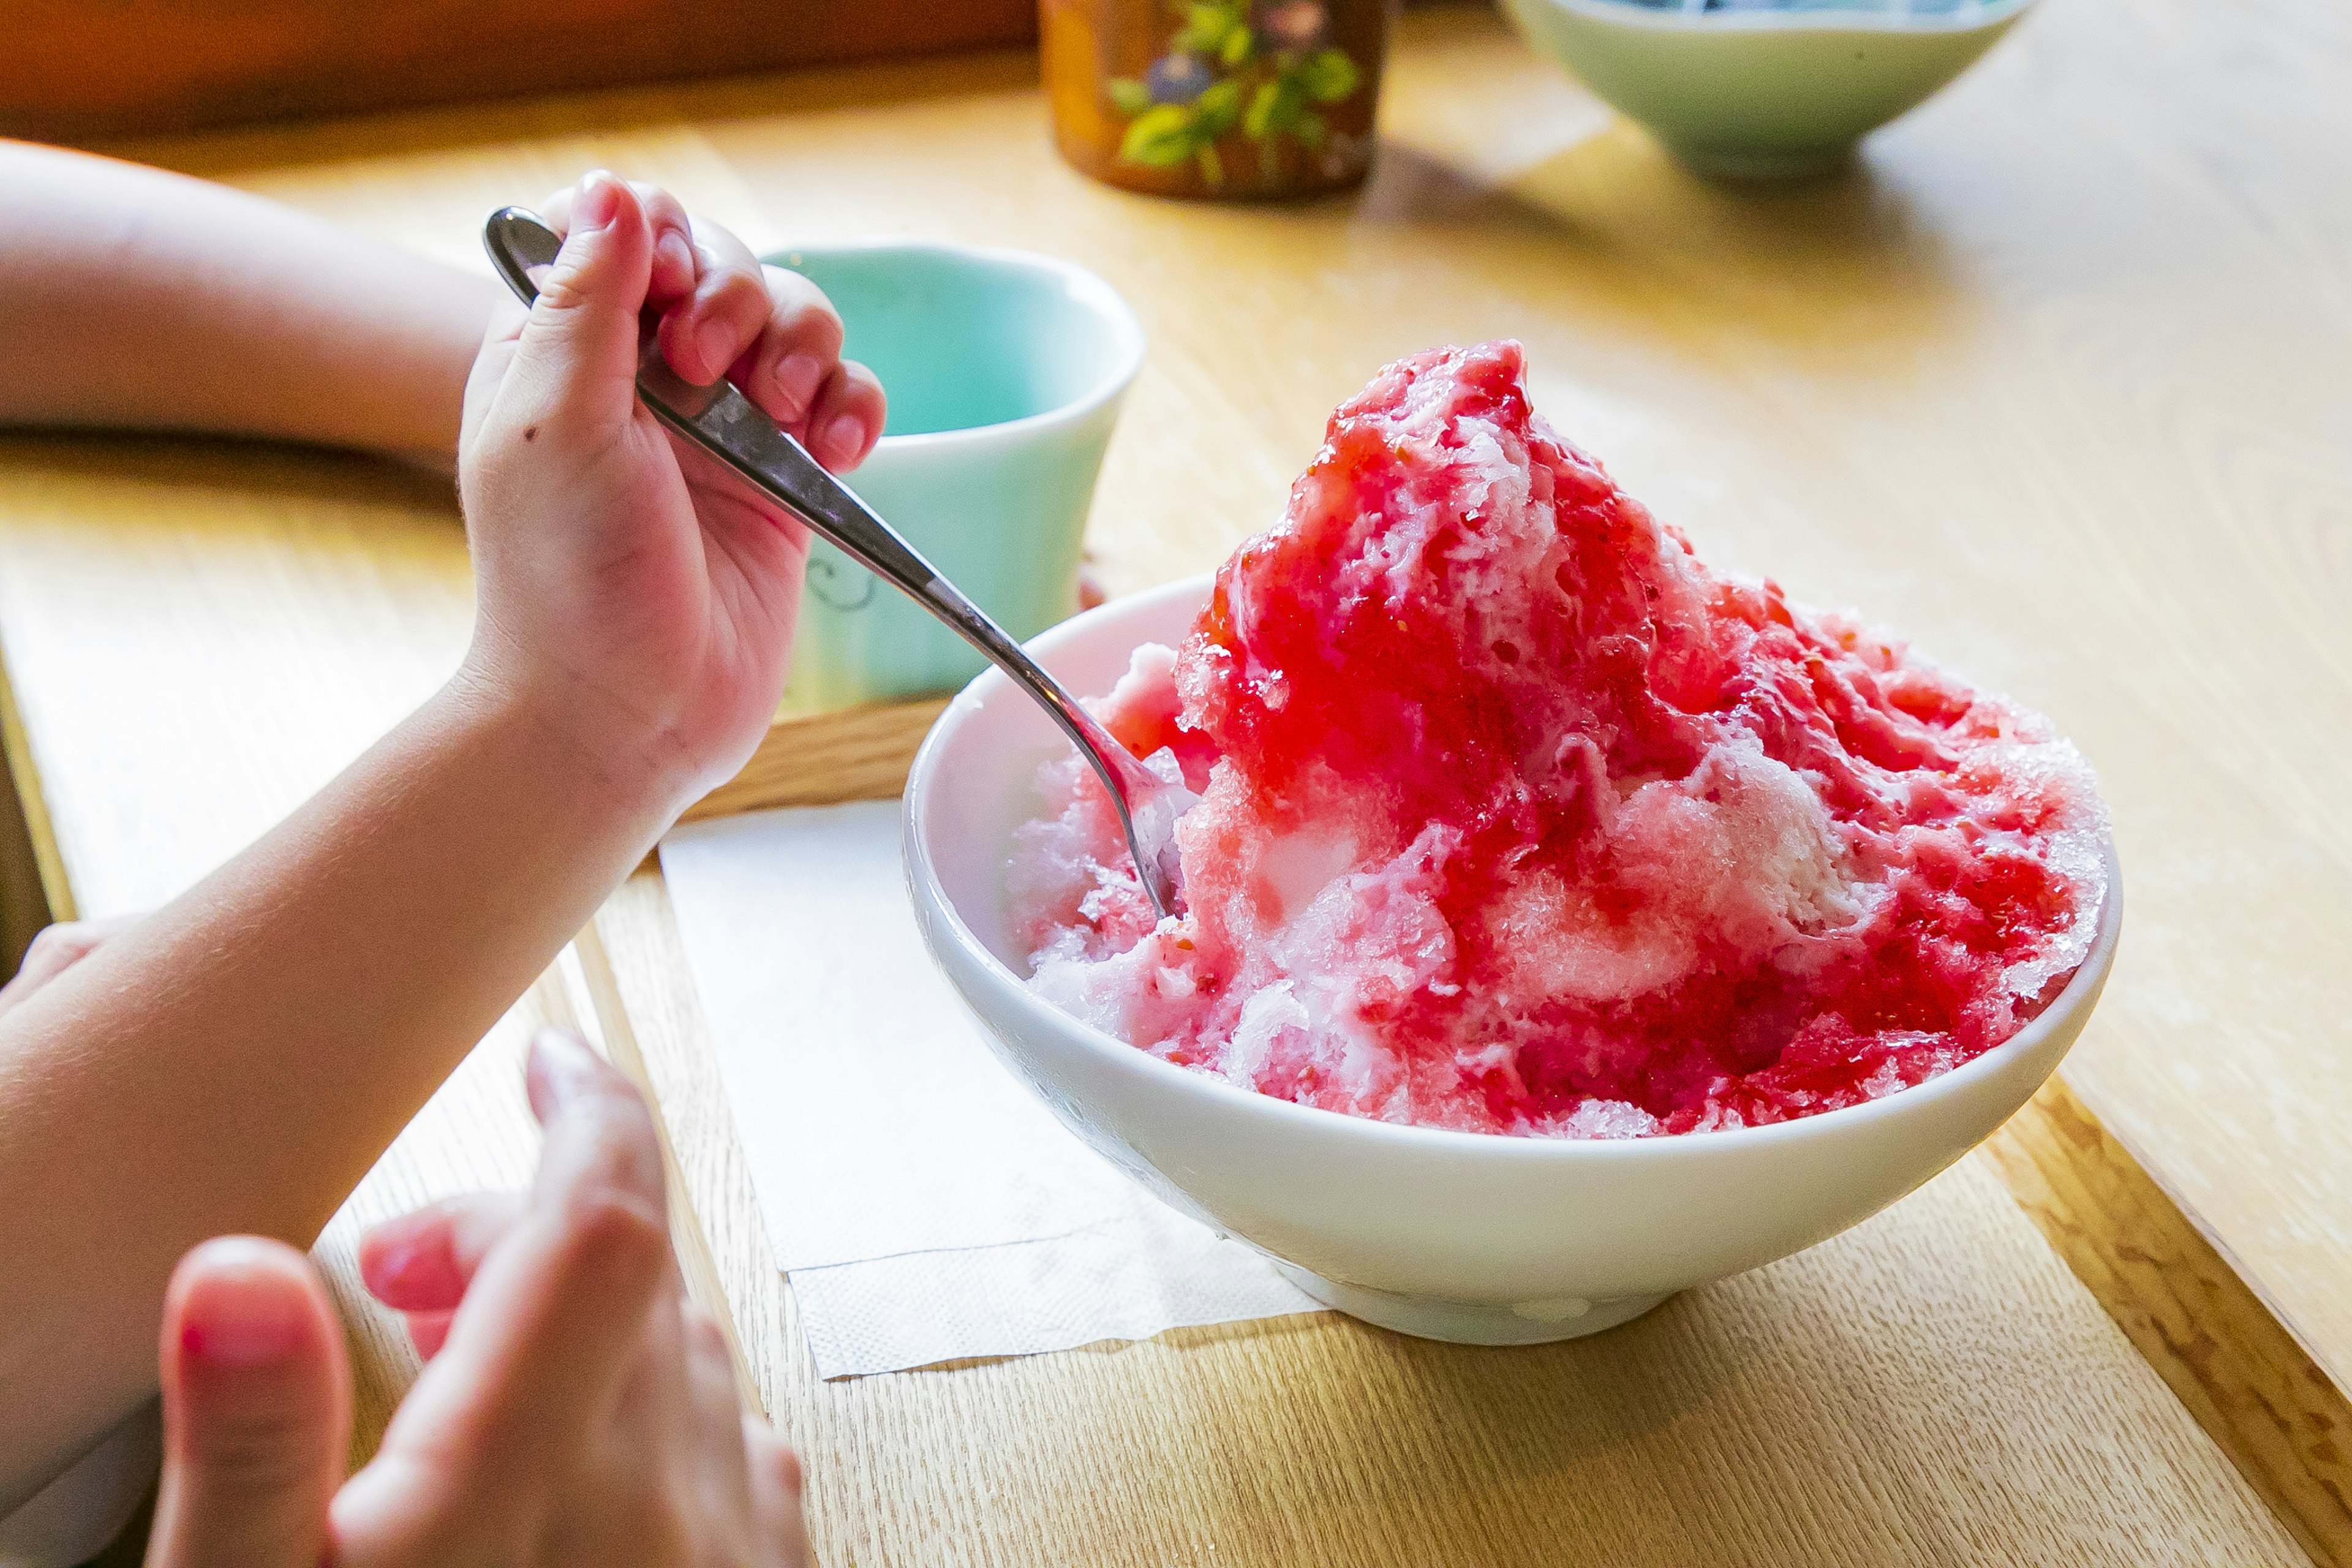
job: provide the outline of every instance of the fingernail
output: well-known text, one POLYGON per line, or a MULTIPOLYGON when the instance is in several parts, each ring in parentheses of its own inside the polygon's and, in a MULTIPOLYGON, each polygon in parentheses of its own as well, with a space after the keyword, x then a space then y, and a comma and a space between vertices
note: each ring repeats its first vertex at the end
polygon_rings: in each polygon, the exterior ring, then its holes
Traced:
POLYGON ((534 1067, 558 1101, 571 1098, 595 1072, 595 1059, 585 1045, 568 1030, 557 1028, 542 1029, 534 1039, 531 1051, 534 1067))
POLYGON ((834 465, 845 465, 856 459, 864 446, 865 433, 862 422, 853 415, 837 416, 827 426, 824 435, 824 443, 834 465))
POLYGON ((383 1246, 372 1260, 374 1264, 369 1284, 372 1291, 379 1296, 402 1294, 412 1287, 423 1263, 429 1257, 436 1266, 446 1256, 446 1245, 421 1237, 407 1237, 383 1246))
POLYGON ((703 362, 714 377, 724 374, 731 361, 733 334, 725 321, 714 318, 704 321, 697 329, 696 341, 703 362))
POLYGON ((606 227, 613 222, 620 205, 621 186, 616 178, 608 173, 601 170, 590 173, 582 182, 581 194, 574 209, 573 230, 595 230, 606 227))
POLYGON ((684 236, 675 229, 666 230, 658 244, 657 249, 664 262, 689 280, 695 276, 693 251, 684 236))
POLYGON ((793 353, 782 359, 776 366, 775 378, 778 386, 794 416, 804 414, 815 395, 824 374, 824 364, 814 356, 804 353, 793 353))
POLYGON ((182 1351, 190 1358, 220 1367, 246 1367, 280 1363, 294 1354, 300 1342, 301 1327, 289 1318, 282 1321, 255 1318, 205 1324, 191 1322, 183 1326, 182 1351))
POLYGON ((249 1367, 283 1362, 302 1349, 312 1329, 309 1303, 299 1287, 282 1279, 279 1268, 258 1257, 248 1259, 220 1256, 238 1244, 235 1241, 212 1242, 211 1272, 193 1285, 184 1302, 180 1340, 184 1355, 220 1368, 249 1367))

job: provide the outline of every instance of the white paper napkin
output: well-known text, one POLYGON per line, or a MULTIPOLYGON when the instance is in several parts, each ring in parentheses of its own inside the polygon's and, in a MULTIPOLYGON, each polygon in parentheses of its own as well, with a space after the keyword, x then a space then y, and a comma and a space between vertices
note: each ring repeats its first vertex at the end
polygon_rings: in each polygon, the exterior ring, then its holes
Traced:
POLYGON ((896 801, 752 814, 681 827, 662 842, 661 862, 777 1263, 787 1275, 820 1376, 830 1378, 1149 1336, 1164 1329, 1318 1310, 1256 1253, 1171 1210, 1071 1135, 999 1064, 925 952, 909 907, 899 860, 896 801))

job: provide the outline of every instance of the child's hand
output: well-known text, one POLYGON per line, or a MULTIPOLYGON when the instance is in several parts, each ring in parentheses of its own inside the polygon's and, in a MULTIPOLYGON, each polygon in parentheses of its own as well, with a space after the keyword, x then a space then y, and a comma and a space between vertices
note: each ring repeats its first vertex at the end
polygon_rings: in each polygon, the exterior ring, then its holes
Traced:
POLYGON ((163 1331, 167 1461, 147 1561, 157 1568, 236 1564, 243 1568, 435 1568, 465 1562, 572 1568, 803 1568, 807 1556, 796 1459, 762 1420, 740 1406, 727 1343, 715 1322, 683 1302, 667 1237, 661 1157, 648 1112, 625 1081, 572 1038, 550 1032, 533 1048, 530 1099, 548 1131, 534 1192, 479 1224, 493 1210, 441 1208, 384 1228, 363 1251, 363 1270, 376 1293, 434 1323, 444 1342, 395 1415, 375 1459, 341 1484, 351 1396, 342 1342, 320 1282, 300 1254, 276 1243, 234 1237, 196 1247, 174 1274, 163 1331))
POLYGON ((496 319, 468 388, 459 470, 480 592, 478 631, 467 672, 497 700, 515 702, 573 749, 592 773, 674 809, 739 769, 759 742, 780 698, 807 549, 803 530, 702 454, 673 439, 637 402, 633 386, 641 312, 659 318, 659 342, 673 370, 702 385, 724 374, 836 470, 861 461, 882 428, 884 395, 868 371, 840 360, 841 324, 820 292, 795 274, 762 268, 730 234, 688 220, 669 196, 596 173, 551 202, 546 216, 567 237, 530 312, 512 307, 496 319))

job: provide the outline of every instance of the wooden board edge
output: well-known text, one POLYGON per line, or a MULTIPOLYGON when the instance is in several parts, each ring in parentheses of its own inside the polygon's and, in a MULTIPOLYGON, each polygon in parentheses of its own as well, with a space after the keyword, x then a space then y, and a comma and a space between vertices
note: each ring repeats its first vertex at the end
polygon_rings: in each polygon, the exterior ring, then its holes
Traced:
POLYGON ((782 715, 769 729, 752 757, 734 778, 689 807, 678 820, 691 822, 763 809, 894 797, 902 793, 916 751, 951 698, 939 697, 816 713, 782 715))
POLYGON ((2183 1211, 2059 1078, 2054 1078, 1983 1146, 1981 1152, 2049 1243, 2315 1563, 2333 1568, 2352 1568, 2352 1458, 2342 1447, 2352 1438, 2352 1405, 2183 1211))
POLYGON ((42 897, 51 920, 64 921, 78 919, 76 903, 48 811, 39 770, 15 692, 5 647, 0 647, 0 753, 15 789, 42 897))
POLYGON ((692 1200, 693 1189, 677 1152, 655 1083, 620 995, 620 988, 593 920, 533 987, 530 999, 541 1020, 578 1033, 637 1088, 646 1101, 661 1152, 668 1202, 672 1246, 689 1300, 705 1310, 721 1327, 735 1371, 739 1393, 750 1409, 765 1408, 730 1305, 704 1223, 692 1200))
POLYGON ((690 1207, 702 1228, 703 1245, 748 1373, 771 1417, 780 1419, 789 1374, 780 1352, 787 1317, 783 1272, 775 1266, 733 1112, 692 984, 683 942, 657 867, 631 876, 601 908, 594 921, 601 962, 596 1005, 623 1019, 656 1110, 681 1154, 690 1207))

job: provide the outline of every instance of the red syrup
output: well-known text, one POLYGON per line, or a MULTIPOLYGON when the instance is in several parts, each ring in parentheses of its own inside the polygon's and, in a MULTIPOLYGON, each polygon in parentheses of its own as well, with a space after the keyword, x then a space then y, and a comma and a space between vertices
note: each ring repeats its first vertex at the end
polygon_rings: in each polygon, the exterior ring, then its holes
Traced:
POLYGON ((1964 682, 1855 619, 1791 605, 1775 584, 1716 572, 1530 409, 1517 343, 1428 353, 1390 366, 1337 412, 1280 524, 1244 543, 1220 571, 1213 601, 1180 650, 1147 647, 1097 711, 1139 752, 1170 750, 1202 800, 1180 826, 1187 910, 1155 922, 1097 786, 1073 756, 1044 770, 1047 812, 1021 830, 1009 885, 1041 994, 1139 1048, 1286 1100, 1378 1119, 1498 1133, 1623 1137, 1769 1123, 1867 1100, 1927 1079, 2011 1038, 2086 957, 2105 889, 2104 813, 2088 764, 2041 716, 1964 682))

